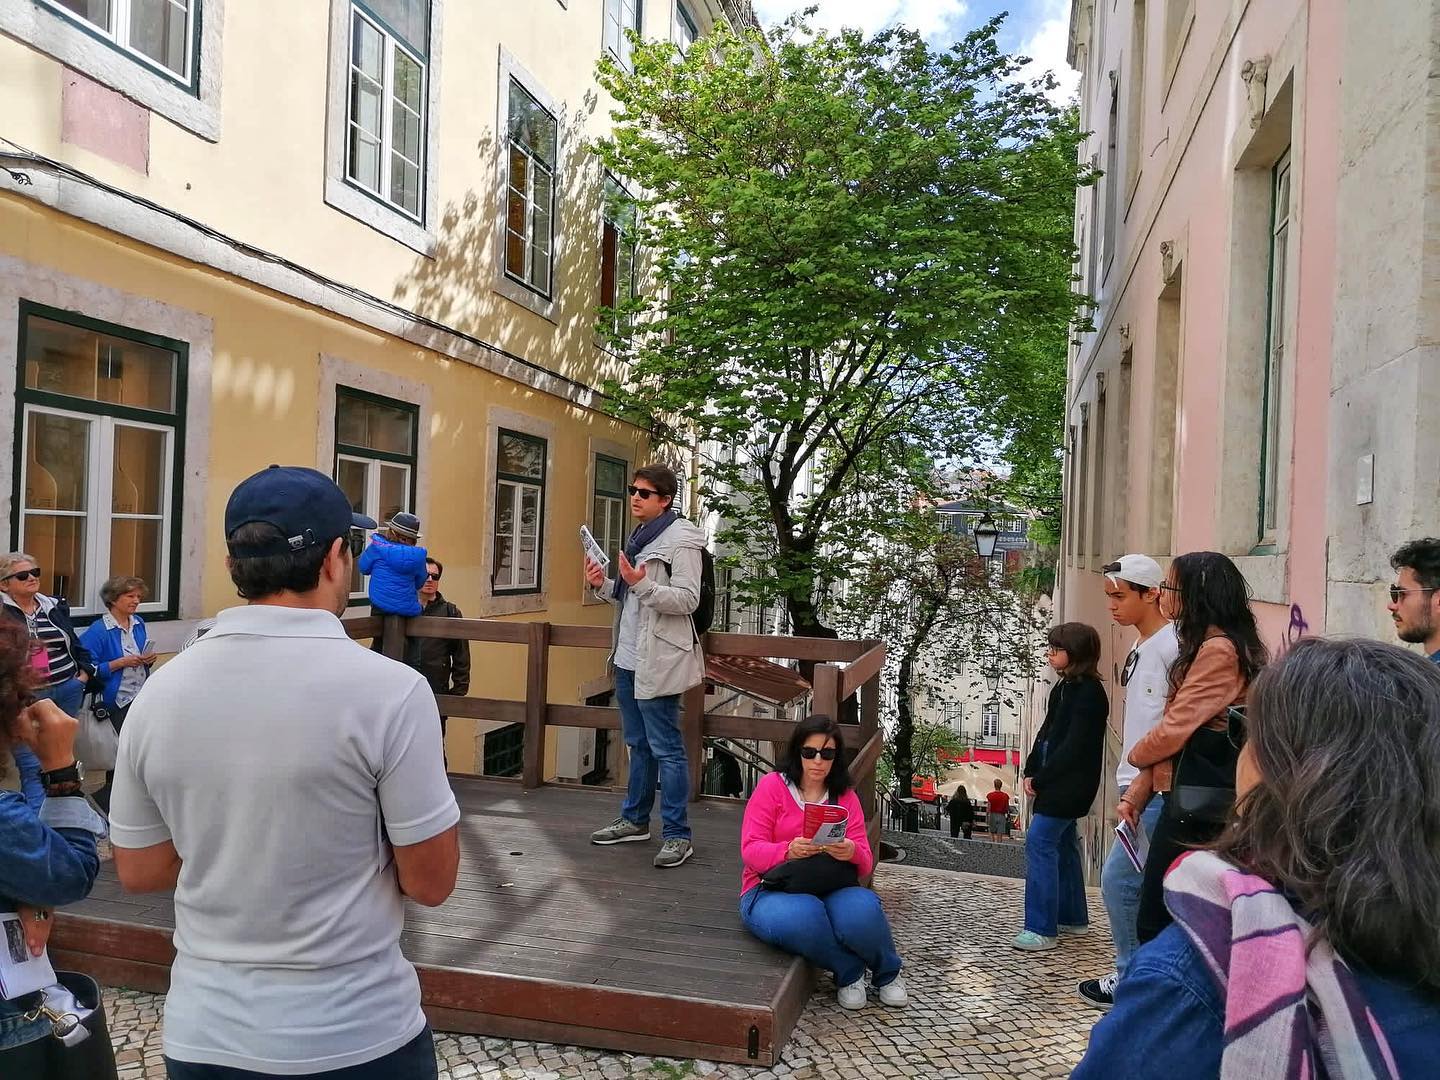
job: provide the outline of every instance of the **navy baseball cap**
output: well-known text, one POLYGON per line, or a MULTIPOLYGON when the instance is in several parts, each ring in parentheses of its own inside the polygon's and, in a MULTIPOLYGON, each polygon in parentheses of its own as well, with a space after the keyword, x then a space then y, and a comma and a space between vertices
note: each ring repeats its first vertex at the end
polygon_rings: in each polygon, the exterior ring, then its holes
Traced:
POLYGON ((279 555, 329 544, 338 538, 348 536, 352 528, 372 530, 378 526, 373 518, 354 512, 348 498, 330 477, 316 470, 304 467, 272 465, 241 482, 232 493, 226 507, 224 526, 230 555, 239 558, 279 555), (280 531, 282 539, 259 545, 236 545, 228 541, 237 529, 251 523, 268 523, 280 531))

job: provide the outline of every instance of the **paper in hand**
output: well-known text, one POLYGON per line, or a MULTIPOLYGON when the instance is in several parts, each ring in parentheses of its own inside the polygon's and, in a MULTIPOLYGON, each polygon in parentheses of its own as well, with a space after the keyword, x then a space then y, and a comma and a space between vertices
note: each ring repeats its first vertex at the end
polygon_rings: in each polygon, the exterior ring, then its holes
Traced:
POLYGON ((1143 867, 1148 854, 1149 842, 1143 827, 1133 828, 1127 821, 1121 820, 1115 827, 1117 838, 1136 873, 1143 873, 1143 867))
POLYGON ((845 839, 848 822, 848 815, 844 808, 834 804, 806 803, 804 813, 804 830, 807 837, 818 846, 826 846, 838 843, 845 839))
POLYGON ((582 524, 580 528, 580 535, 583 549, 586 556, 602 568, 608 566, 609 558, 604 549, 599 545, 586 525, 582 524))
POLYGON ((30 954, 23 924, 17 912, 0 912, 0 929, 3 929, 4 943, 0 950, 0 999, 14 999, 53 985, 56 981, 55 973, 46 952, 37 957, 30 954))

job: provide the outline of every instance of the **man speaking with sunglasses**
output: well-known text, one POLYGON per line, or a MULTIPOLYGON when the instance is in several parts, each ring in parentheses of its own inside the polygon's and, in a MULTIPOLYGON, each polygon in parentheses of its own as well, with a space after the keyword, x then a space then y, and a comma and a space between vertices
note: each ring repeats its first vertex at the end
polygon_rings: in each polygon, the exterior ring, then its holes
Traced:
MULTIPOLYGON (((1102 568, 1109 611, 1116 625, 1135 628, 1138 636, 1124 662, 1120 675, 1123 698, 1123 746, 1116 773, 1117 790, 1122 802, 1139 771, 1127 761, 1130 749, 1160 721, 1169 691, 1168 674, 1180 651, 1174 625, 1160 613, 1159 602, 1165 573, 1154 559, 1141 554, 1128 554, 1102 568)), ((1106 1010, 1113 1004, 1113 991, 1138 946, 1137 925, 1142 879, 1118 843, 1114 843, 1102 871, 1102 895, 1109 917, 1116 954, 1116 971, 1097 979, 1084 980, 1077 988, 1082 999, 1106 1010)), ((1147 834, 1154 832, 1165 798, 1157 794, 1138 810, 1138 822, 1147 834)))
POLYGON ((1424 538, 1411 541, 1401 546, 1391 559, 1391 566, 1397 573, 1397 581, 1389 587, 1390 602, 1388 606, 1399 638, 1403 642, 1422 645, 1432 661, 1440 665, 1440 539, 1424 538))
POLYGON ((688 815, 690 785, 689 768, 680 727, 681 694, 703 681, 704 662, 692 615, 700 604, 705 533, 671 508, 679 486, 674 472, 666 465, 652 464, 635 470, 628 490, 631 511, 638 523, 619 556, 611 578, 593 559, 585 558, 586 580, 595 593, 615 605, 611 660, 624 740, 629 751, 629 776, 626 797, 617 820, 591 834, 593 844, 607 845, 648 840, 657 779, 661 788, 662 845, 653 862, 657 868, 681 866, 693 853, 688 815))

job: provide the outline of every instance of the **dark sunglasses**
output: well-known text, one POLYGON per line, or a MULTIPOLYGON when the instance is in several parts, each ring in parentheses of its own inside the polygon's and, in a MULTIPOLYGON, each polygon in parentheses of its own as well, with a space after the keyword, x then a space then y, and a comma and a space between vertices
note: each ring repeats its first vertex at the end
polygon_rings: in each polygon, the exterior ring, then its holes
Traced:
POLYGON ((351 555, 357 558, 363 553, 366 541, 366 535, 364 531, 359 529, 352 529, 348 536, 348 544, 351 555))
POLYGON ((1247 721, 1245 708, 1241 706, 1231 706, 1226 710, 1227 732, 1227 737, 1232 746, 1237 750, 1242 749, 1246 741, 1247 735, 1247 721))
POLYGON ((427 573, 427 580, 433 581, 437 581, 437 582, 441 580, 441 573, 427 573))
POLYGON ((659 496, 660 493, 654 489, 642 488, 633 485, 627 486, 627 491, 630 496, 639 498, 643 501, 647 500, 653 496, 659 496))
POLYGON ((17 580, 39 579, 42 575, 42 570, 38 566, 33 568, 12 573, 0 580, 6 581, 17 580))
POLYGON ((806 760, 813 760, 818 757, 822 760, 827 761, 833 761, 837 755, 837 750, 833 747, 828 747, 821 749, 810 747, 802 747, 799 752, 801 757, 806 760))
POLYGON ((1389 595, 1391 603, 1399 603, 1405 595, 1413 592, 1424 593, 1432 593, 1440 590, 1436 588, 1414 588, 1408 589, 1392 584, 1389 588, 1389 595))
POLYGON ((1128 655, 1122 670, 1120 678, 1120 683, 1122 687, 1127 686, 1132 676, 1137 665, 1140 654, 1138 647, 1132 649, 1128 655))

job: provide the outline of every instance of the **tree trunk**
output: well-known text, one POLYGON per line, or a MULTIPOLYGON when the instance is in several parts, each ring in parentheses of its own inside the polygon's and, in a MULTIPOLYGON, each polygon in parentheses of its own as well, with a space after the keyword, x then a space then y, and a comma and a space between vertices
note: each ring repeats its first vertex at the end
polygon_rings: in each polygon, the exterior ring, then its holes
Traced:
POLYGON ((909 692, 912 679, 913 657, 906 655, 900 661, 897 679, 897 708, 895 729, 893 735, 893 758, 898 790, 896 794, 902 798, 909 797, 912 793, 914 769, 913 752, 914 721, 909 692))

